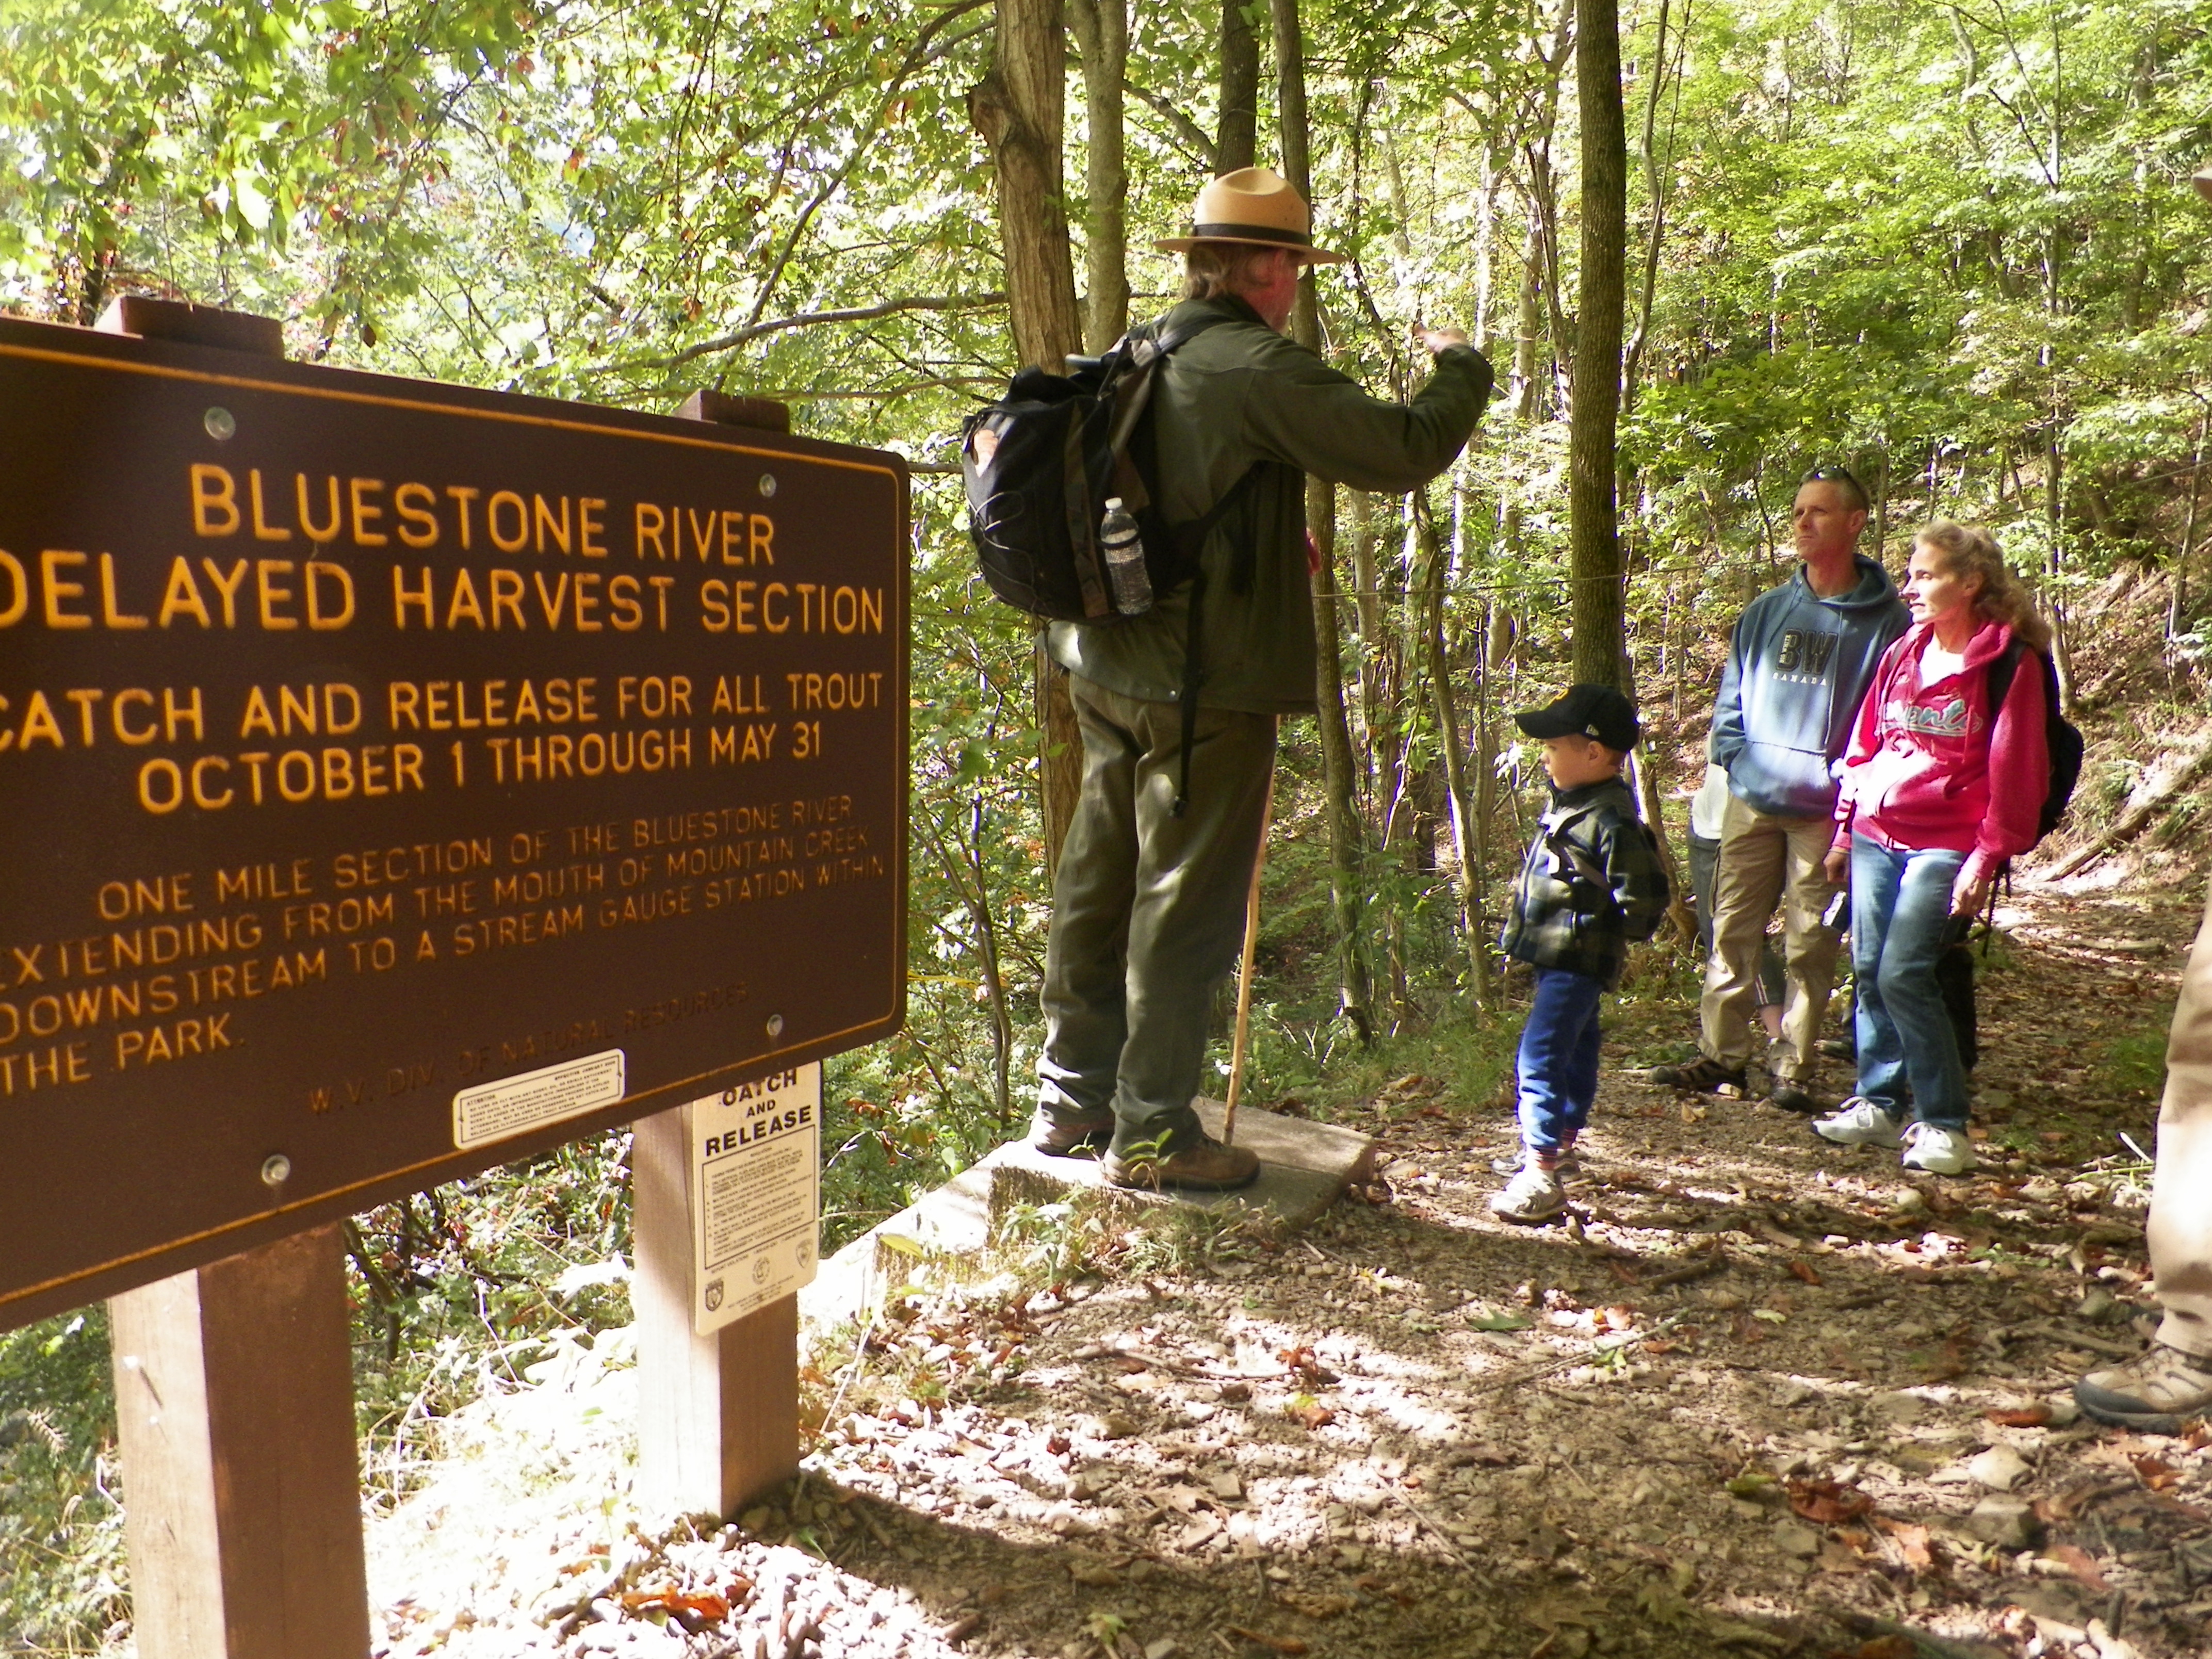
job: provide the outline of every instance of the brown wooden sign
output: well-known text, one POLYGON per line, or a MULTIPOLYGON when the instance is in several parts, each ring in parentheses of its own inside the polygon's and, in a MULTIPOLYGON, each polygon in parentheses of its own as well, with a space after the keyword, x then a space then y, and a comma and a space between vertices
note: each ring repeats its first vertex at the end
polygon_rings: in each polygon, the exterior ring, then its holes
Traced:
POLYGON ((894 1031, 903 1015, 908 678, 907 476, 900 457, 761 432, 341 371, 73 329, 0 320, 0 1101, 9 1152, 0 1177, 0 1326, 23 1322, 706 1092, 724 1080, 846 1049, 894 1031))

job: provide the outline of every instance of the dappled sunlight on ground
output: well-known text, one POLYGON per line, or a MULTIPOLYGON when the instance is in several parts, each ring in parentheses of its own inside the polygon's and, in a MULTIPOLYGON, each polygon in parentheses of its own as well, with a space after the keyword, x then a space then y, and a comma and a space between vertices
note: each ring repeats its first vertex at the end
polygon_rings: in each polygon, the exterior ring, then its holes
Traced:
POLYGON ((1419 1078, 1400 1079, 1361 1121, 1382 1144, 1379 1182, 1287 1240, 1206 1219, 1164 1245, 1104 1215, 1066 1214, 1098 1267, 1052 1289, 947 1273, 894 1298, 856 1361, 852 1332, 818 1354, 809 1399, 824 1421, 805 1483, 719 1531, 635 1516, 620 1411, 626 1374, 592 1350, 556 1354, 527 1389, 486 1401, 444 1429, 449 1456, 372 1536, 392 1651, 682 1654, 753 1659, 953 1651, 1086 1659, 1209 1655, 1524 1656, 1932 1653, 2179 1659, 2212 1626, 2212 1449, 2195 1437, 2124 1436, 2075 1420, 2068 1389, 2082 1370, 2136 1348, 2149 1306, 2141 1245, 2144 1175, 2115 1135, 2147 1140, 2154 1103, 2126 1059, 2164 1019, 2190 922, 2179 902, 2021 894, 2015 936, 1984 965, 1979 1170, 1950 1180, 1903 1171, 1894 1154, 1832 1147, 1762 1102, 1682 1096, 1638 1082, 1628 1064, 1686 1035, 1687 1010, 1648 997, 1621 1011, 1571 1215, 1536 1230, 1499 1224, 1486 1209, 1514 1131, 1504 1100, 1456 1101, 1419 1078), (2081 999, 2087 963, 2126 965, 2081 999), (576 1435, 565 1419, 595 1405, 600 1426, 576 1435))

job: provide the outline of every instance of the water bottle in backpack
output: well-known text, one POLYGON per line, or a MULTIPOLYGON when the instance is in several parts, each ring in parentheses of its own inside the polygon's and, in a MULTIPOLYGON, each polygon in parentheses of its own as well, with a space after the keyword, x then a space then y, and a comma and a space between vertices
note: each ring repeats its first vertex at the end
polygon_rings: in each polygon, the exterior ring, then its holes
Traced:
POLYGON ((1151 609, 1153 599, 1139 525, 1118 497, 1107 498, 1100 534, 1115 609, 1123 615, 1139 615, 1151 609))

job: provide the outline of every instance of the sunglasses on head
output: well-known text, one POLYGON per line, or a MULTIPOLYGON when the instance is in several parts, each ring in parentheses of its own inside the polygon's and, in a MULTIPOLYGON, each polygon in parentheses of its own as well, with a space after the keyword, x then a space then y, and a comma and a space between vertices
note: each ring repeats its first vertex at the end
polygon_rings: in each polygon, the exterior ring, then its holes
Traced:
POLYGON ((1832 483, 1844 486, 1856 505, 1863 509, 1870 499, 1864 487, 1853 473, 1842 466, 1822 465, 1813 468, 1802 476, 1800 484, 1820 482, 1832 483))

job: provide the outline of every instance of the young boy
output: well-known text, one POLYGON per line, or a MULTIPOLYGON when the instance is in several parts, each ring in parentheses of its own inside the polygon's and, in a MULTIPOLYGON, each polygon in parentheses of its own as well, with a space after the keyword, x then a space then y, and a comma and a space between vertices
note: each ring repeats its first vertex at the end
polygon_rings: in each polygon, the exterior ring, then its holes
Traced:
POLYGON ((1668 908, 1671 890, 1655 843, 1620 775, 1623 760, 1640 738, 1640 726, 1628 699, 1609 686, 1577 684, 1550 706, 1516 714, 1521 731, 1540 740, 1553 794, 1523 862, 1501 945, 1507 954, 1534 965, 1535 990, 1518 1049, 1518 1108, 1523 1150, 1518 1170, 1490 1204, 1500 1218, 1531 1224, 1547 1220, 1566 1207, 1559 1168, 1589 1117, 1599 1077, 1601 994, 1616 981, 1629 940, 1650 939, 1668 908))

